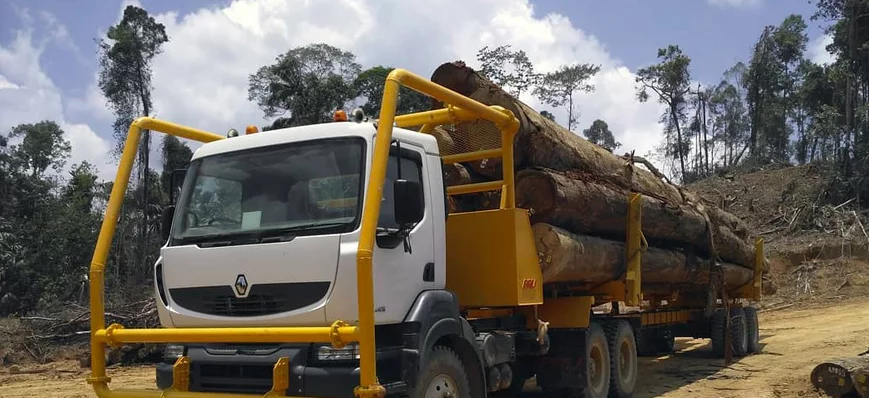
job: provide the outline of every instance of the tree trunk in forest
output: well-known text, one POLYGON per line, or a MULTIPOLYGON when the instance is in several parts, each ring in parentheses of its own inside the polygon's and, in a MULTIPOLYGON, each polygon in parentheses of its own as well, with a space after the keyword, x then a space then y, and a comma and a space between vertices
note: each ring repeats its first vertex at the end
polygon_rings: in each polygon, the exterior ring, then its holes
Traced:
MULTIPOLYGON (((539 223, 532 226, 544 283, 571 282, 592 286, 621 278, 626 262, 626 251, 624 242, 607 240, 599 238, 575 234, 546 223, 539 223)), ((650 284, 669 283, 673 284, 686 283, 696 284, 709 279, 710 263, 693 255, 678 251, 650 248, 641 255, 642 282, 650 284)), ((753 275, 752 270, 738 265, 722 263, 725 285, 731 289, 750 283, 753 275)))

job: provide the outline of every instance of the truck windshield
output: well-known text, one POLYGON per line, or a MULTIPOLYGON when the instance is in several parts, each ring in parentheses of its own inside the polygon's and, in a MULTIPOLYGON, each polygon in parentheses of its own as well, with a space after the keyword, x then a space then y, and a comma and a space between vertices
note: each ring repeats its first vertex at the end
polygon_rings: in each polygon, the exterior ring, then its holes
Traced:
POLYGON ((324 139, 245 150, 205 157, 192 162, 186 177, 173 224, 172 239, 180 244, 185 244, 219 240, 243 239, 347 232, 356 228, 360 217, 360 199, 365 141, 360 138, 324 139))

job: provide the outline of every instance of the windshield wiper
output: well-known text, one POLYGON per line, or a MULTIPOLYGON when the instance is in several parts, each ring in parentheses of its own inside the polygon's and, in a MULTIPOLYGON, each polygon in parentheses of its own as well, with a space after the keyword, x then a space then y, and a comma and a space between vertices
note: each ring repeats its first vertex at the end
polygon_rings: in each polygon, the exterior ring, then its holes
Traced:
POLYGON ((211 247, 226 246, 244 244, 267 243, 284 242, 293 240, 296 236, 290 233, 305 230, 327 228, 341 226, 345 223, 329 222, 319 222, 264 230, 227 233, 189 237, 180 239, 182 243, 191 243, 198 244, 202 247, 211 247))

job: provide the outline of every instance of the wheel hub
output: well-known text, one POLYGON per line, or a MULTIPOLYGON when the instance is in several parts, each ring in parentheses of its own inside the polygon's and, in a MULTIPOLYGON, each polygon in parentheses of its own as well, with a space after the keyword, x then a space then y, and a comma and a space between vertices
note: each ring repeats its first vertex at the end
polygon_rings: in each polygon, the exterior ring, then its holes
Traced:
POLYGON ((449 376, 445 374, 440 374, 433 378, 426 391, 425 398, 459 398, 457 391, 457 383, 449 376))

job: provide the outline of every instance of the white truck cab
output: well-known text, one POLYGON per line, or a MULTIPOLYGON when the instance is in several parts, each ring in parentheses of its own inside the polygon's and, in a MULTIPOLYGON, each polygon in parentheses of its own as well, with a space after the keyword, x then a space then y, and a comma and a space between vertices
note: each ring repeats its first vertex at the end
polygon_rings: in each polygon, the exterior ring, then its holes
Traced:
MULTIPOLYGON (((353 325, 357 320, 356 261, 363 201, 376 130, 373 122, 336 122, 266 131, 207 143, 196 150, 185 173, 177 204, 164 218, 167 242, 155 267, 155 287, 160 320, 163 327, 324 326, 341 319, 353 325)), ((435 137, 394 127, 374 255, 375 324, 384 326, 404 324, 423 291, 443 291, 445 284, 445 241, 446 199, 441 161, 435 137), (412 193, 417 186, 421 195, 412 193)), ((183 353, 192 359, 191 383, 203 390, 258 392, 271 386, 271 372, 264 372, 260 385, 247 389, 230 387, 240 382, 229 375, 261 362, 264 370, 273 366, 275 352, 296 350, 289 362, 302 363, 297 357, 310 351, 293 345, 277 345, 243 354, 244 346, 174 345, 167 346, 167 363, 157 368, 160 388, 171 386, 172 360, 183 353)), ((335 384, 334 375, 323 372, 323 390, 307 389, 296 391, 314 396, 350 396, 359 379, 354 367, 346 368, 347 384, 335 384)), ((321 344, 312 360, 325 362, 352 358, 354 344, 340 350, 321 344)), ((257 381, 246 377, 243 384, 257 381)))

